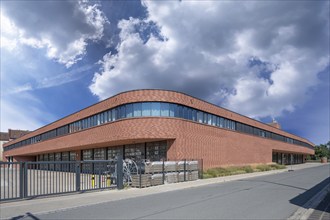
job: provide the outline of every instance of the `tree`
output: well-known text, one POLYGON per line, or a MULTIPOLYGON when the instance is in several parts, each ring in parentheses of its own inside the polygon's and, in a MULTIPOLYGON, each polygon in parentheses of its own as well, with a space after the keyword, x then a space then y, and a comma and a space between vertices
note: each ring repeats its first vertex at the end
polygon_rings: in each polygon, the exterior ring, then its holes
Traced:
POLYGON ((330 145, 330 141, 326 144, 322 144, 315 146, 315 159, 319 159, 323 157, 325 157, 330 158, 330 148, 329 150, 330 145))

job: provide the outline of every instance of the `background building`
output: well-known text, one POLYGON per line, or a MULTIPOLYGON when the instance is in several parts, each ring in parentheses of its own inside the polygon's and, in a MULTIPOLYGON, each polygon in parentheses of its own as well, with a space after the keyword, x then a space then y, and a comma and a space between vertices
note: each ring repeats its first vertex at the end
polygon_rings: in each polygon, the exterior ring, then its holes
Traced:
POLYGON ((0 132, 0 160, 2 160, 3 156, 2 157, 3 151, 3 145, 8 142, 12 140, 14 140, 28 133, 30 131, 22 130, 18 130, 8 129, 8 132, 0 132))
POLYGON ((293 163, 302 163, 306 155, 314 154, 313 144, 307 140, 279 129, 277 124, 268 125, 231 111, 179 92, 160 90, 138 90, 121 93, 31 132, 20 138, 5 144, 4 158, 12 157, 17 161, 35 160, 46 161, 75 160, 102 160, 115 158, 119 148, 124 150, 124 157, 137 160, 142 159, 156 160, 167 159, 171 160, 188 159, 203 159, 204 169, 221 166, 253 164, 277 162, 286 164, 293 163))

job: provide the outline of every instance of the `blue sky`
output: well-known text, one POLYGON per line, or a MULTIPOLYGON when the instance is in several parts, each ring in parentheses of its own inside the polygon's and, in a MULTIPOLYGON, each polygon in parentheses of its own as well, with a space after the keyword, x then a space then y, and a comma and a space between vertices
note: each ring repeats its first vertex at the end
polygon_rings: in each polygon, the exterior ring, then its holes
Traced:
POLYGON ((316 144, 326 143, 329 139, 329 71, 329 1, 141 1, 1 1, 1 131, 5 131, 9 128, 33 130, 120 92, 133 89, 156 88, 181 91, 264 122, 269 122, 274 118, 281 124, 283 129, 297 135, 305 137, 316 144))

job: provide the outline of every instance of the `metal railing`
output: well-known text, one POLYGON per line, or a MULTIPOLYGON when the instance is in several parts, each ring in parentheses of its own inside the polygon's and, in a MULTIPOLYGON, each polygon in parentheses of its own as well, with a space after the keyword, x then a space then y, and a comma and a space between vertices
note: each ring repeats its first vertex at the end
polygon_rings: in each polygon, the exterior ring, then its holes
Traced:
POLYGON ((111 160, 107 160, 105 161, 58 161, 36 162, 0 162, 0 201, 15 199, 29 198, 33 197, 57 194, 70 193, 80 191, 96 190, 110 188, 117 188, 121 189, 123 185, 122 181, 123 172, 117 172, 117 168, 122 171, 122 165, 117 166, 117 161, 111 160))
POLYGON ((124 160, 106 160, 74 161, 52 161, 30 162, 0 162, 0 201, 28 198, 58 194, 62 194, 83 191, 106 189, 112 188, 123 189, 124 184, 139 188, 177 182, 189 181, 203 178, 203 160, 161 161, 153 161, 155 162, 139 161, 136 162, 130 159, 124 160))

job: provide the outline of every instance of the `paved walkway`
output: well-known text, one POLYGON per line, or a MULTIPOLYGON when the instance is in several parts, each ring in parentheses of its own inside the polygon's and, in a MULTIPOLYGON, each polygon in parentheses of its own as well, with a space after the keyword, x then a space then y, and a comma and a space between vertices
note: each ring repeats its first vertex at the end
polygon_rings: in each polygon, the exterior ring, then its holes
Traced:
MULTIPOLYGON (((28 213, 38 214, 52 212, 58 210, 70 209, 76 207, 87 206, 93 204, 97 204, 112 201, 114 201, 142 196, 171 191, 207 185, 243 179, 260 176, 284 172, 288 172, 291 167, 289 165, 287 169, 253 173, 230 176, 186 182, 156 186, 142 189, 132 188, 121 190, 109 190, 93 192, 80 193, 76 193, 69 195, 52 196, 52 197, 36 199, 25 200, 10 202, 1 204, 0 211, 0 218, 5 219, 15 216, 23 215, 28 215, 28 213)), ((292 168, 294 170, 302 169, 311 167, 324 165, 319 163, 306 163, 308 164, 293 165, 292 168)))

